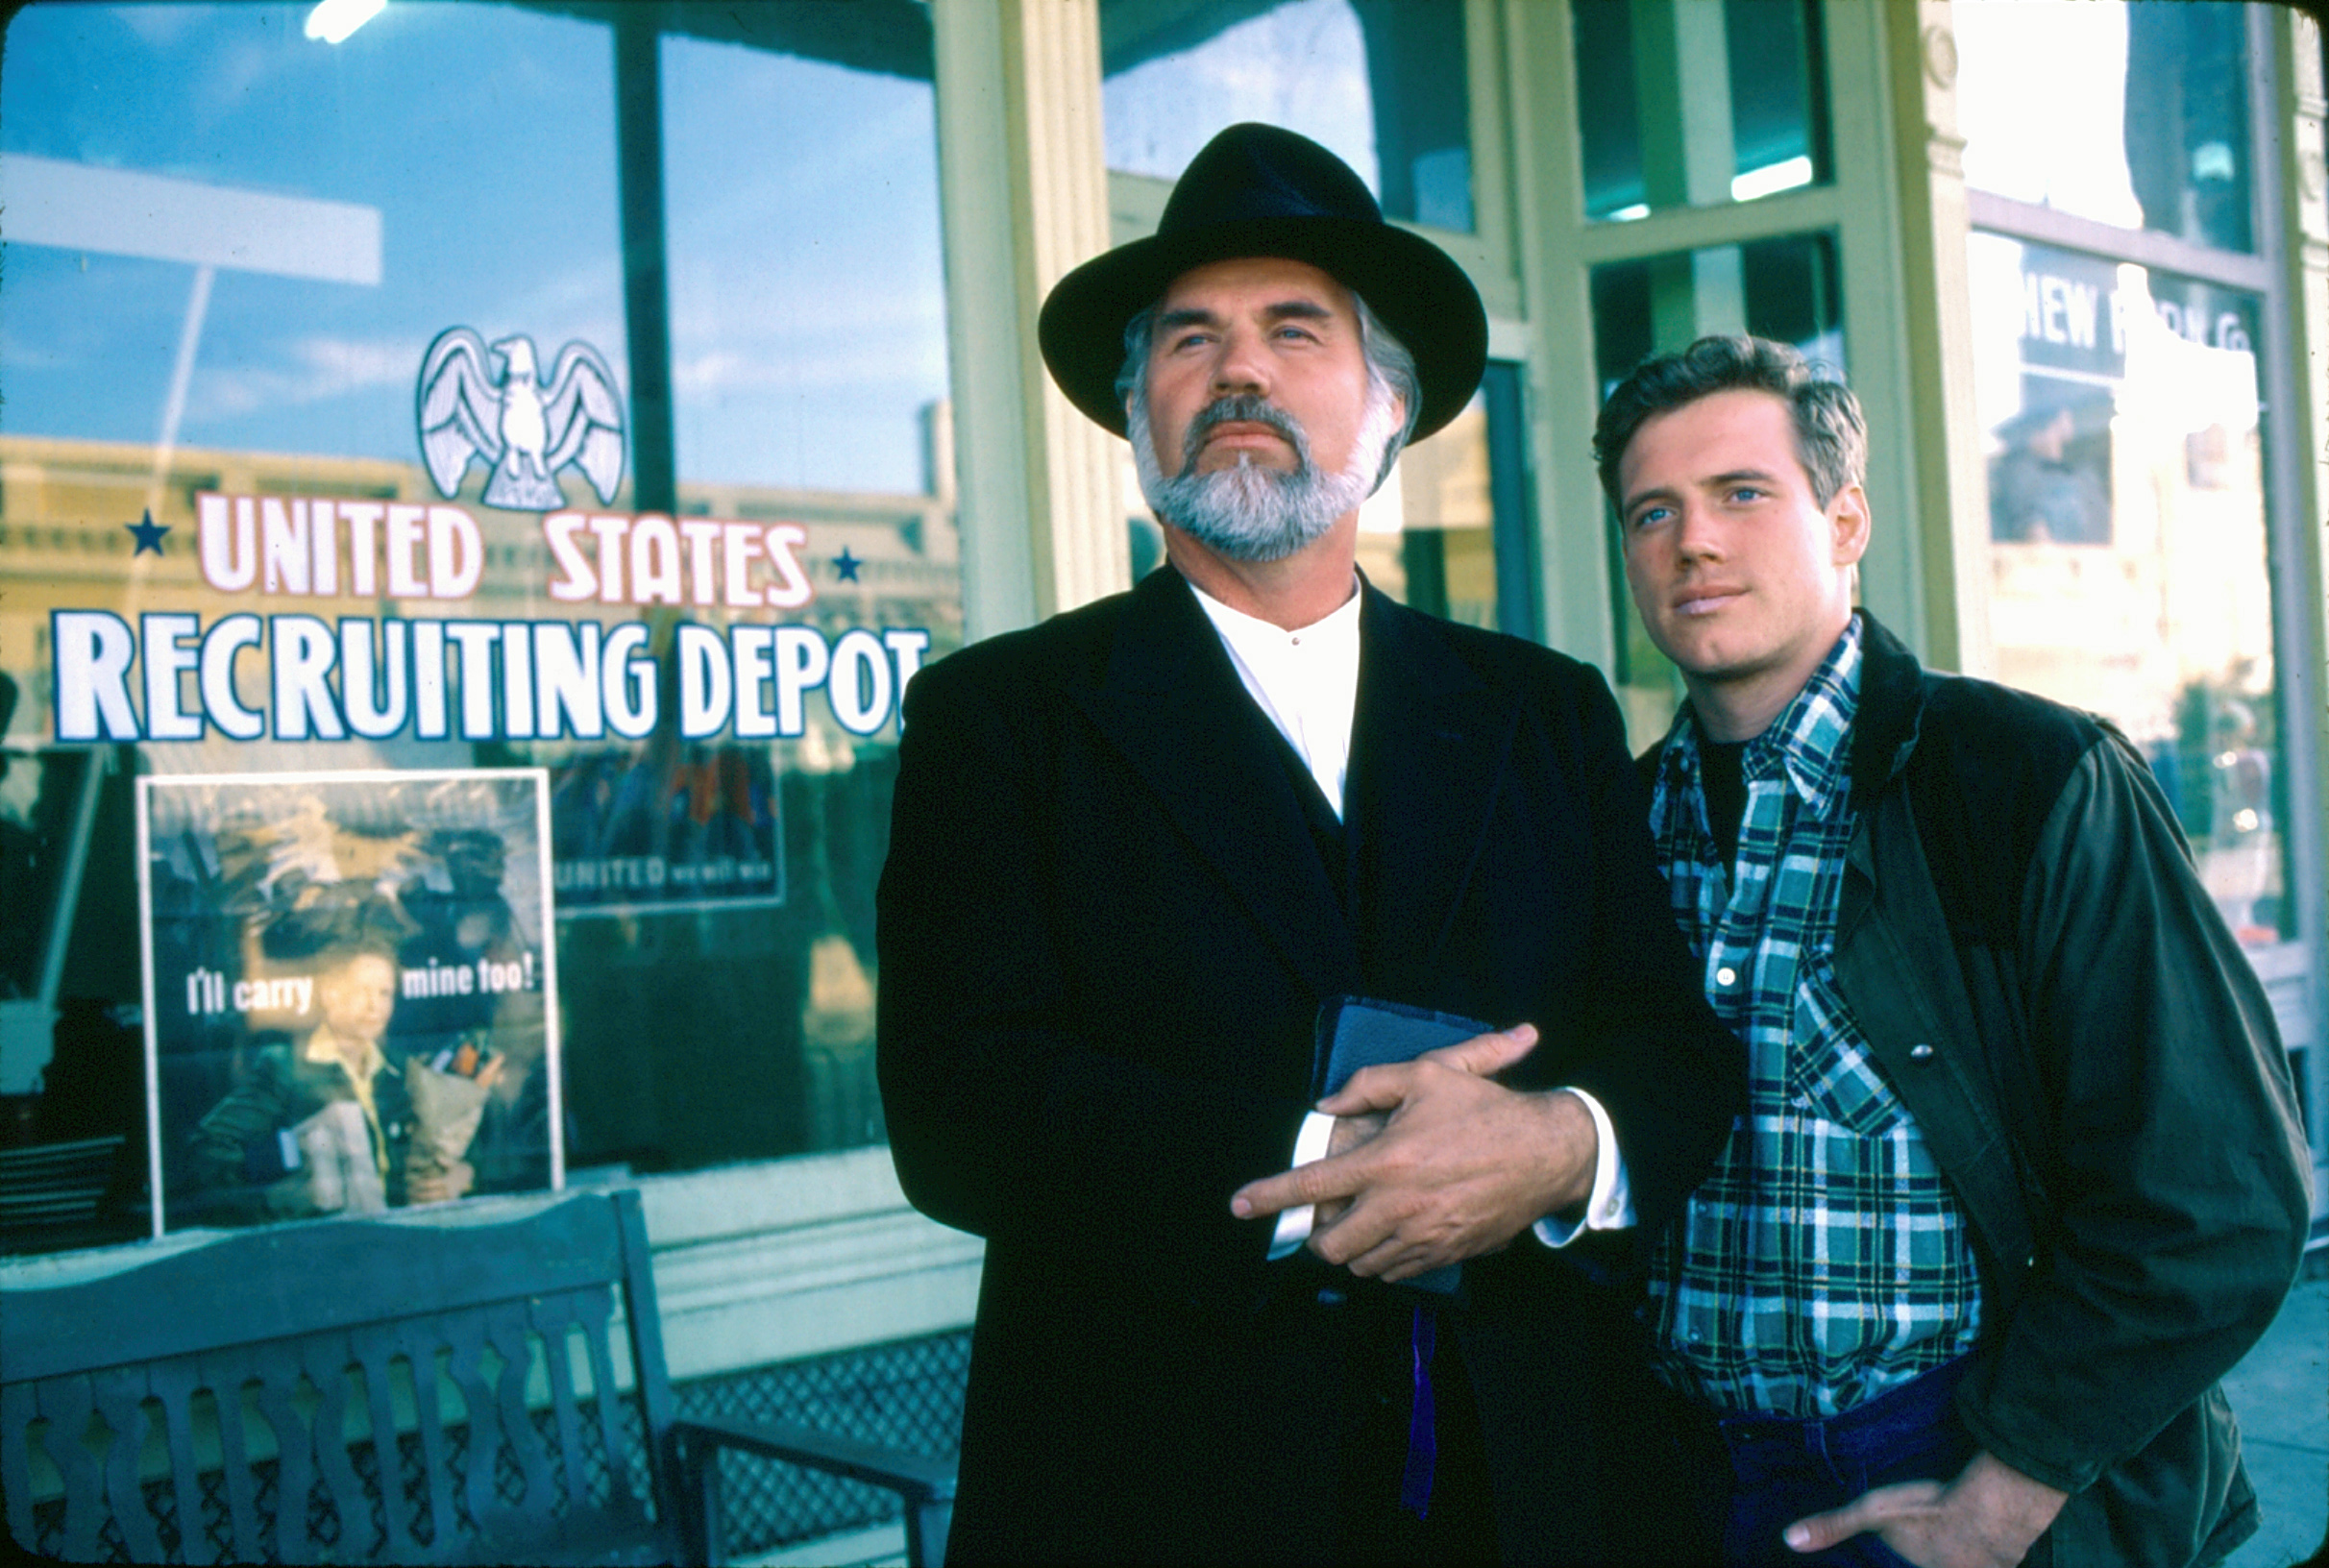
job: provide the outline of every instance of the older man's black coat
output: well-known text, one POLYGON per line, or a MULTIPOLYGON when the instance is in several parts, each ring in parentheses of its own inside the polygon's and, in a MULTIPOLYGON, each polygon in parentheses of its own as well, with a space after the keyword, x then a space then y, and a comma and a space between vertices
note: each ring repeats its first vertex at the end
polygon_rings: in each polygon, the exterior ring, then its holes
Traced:
MULTIPOLYGON (((1266 1263, 1267 1225, 1231 1217, 1232 1190, 1285 1166, 1310 1098, 1312 1025, 1321 998, 1356 992, 1542 1030, 1543 1041, 1508 1082, 1586 1088, 1611 1114, 1644 1221, 1669 1216, 1710 1162, 1744 1093, 1738 1043, 1713 1019, 1668 910, 1616 707, 1598 674, 1539 647, 1429 618, 1366 590, 1342 851, 1294 758, 1247 694, 1186 583, 1163 569, 1129 593, 959 652, 922 671, 908 693, 890 855, 880 888, 880 1073, 896 1169, 917 1208, 989 1239, 968 1385, 954 1550, 963 1558, 1290 1561, 1330 1553, 1351 1381, 1348 1278, 1307 1257, 1266 1263)), ((1527 1237, 1466 1267, 1466 1296, 1445 1311, 1482 1416, 1507 1558, 1608 1561, 1631 1435, 1629 1300, 1593 1267, 1527 1237)))

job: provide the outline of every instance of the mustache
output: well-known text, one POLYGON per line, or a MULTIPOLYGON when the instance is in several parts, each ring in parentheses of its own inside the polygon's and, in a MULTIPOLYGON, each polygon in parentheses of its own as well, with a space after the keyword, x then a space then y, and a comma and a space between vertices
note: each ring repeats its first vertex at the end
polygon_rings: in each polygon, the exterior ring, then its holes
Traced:
POLYGON ((1306 433, 1293 416, 1256 394, 1233 394, 1216 400, 1193 417, 1184 437, 1184 476, 1191 473, 1205 440, 1212 430, 1226 423, 1244 423, 1264 426, 1288 443, 1298 458, 1297 472, 1308 471, 1312 462, 1306 433))

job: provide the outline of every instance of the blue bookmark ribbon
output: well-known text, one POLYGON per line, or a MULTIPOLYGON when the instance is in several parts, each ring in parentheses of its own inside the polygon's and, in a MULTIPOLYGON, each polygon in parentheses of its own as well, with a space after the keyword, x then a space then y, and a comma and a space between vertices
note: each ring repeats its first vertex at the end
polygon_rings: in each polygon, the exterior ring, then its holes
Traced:
POLYGON ((1420 1518, 1428 1516, 1435 1458, 1435 1409, 1429 1367, 1435 1348, 1435 1317, 1419 1303, 1414 1308, 1411 1340, 1412 1367, 1412 1401, 1408 1451, 1401 1485, 1401 1504, 1420 1518))

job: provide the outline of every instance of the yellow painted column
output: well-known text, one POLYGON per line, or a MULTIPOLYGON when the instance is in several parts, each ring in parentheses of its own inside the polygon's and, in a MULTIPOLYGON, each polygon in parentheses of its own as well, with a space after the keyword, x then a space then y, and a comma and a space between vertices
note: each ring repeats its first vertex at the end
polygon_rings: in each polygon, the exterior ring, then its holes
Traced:
POLYGON ((955 435, 964 534, 966 619, 973 638, 1012 628, 1129 585, 1129 551, 1111 437, 1075 411, 1051 384, 1037 349, 1036 323, 1043 297, 1062 274, 1109 246, 1107 185, 1102 140, 1097 0, 937 0, 931 10, 937 57, 942 184, 944 199, 955 435))
POLYGON ((1498 12, 1510 117, 1509 147, 1515 260, 1527 331, 1531 471, 1535 490, 1540 638, 1550 646, 1610 670, 1617 633, 1604 506, 1589 446, 1600 399, 1593 365, 1588 267, 1578 245, 1583 219, 1581 148, 1575 108, 1574 43, 1568 4, 1502 0, 1498 12))
MULTIPOLYGON (((2289 108, 2292 157, 2288 160, 2289 278, 2292 320, 2302 340, 2294 357, 2307 461, 2302 465, 2300 503, 2313 526, 2309 530, 2312 580, 2322 592, 2319 625, 2329 626, 2329 146, 2325 146, 2325 119, 2329 119, 2329 86, 2324 83, 2319 23, 2292 8, 2277 20, 2283 35, 2279 56, 2282 100, 2289 108)), ((2329 712, 2323 712, 2324 735, 2329 744, 2329 712)))
MULTIPOLYGON (((2297 845, 2329 837, 2329 84, 2325 84, 2319 23, 2292 8, 2275 18, 2277 106, 2291 140, 2282 177, 2289 183, 2281 197, 2288 308, 2297 436, 2305 456, 2296 466, 2294 502, 2304 526, 2283 535, 2294 542, 2294 559, 2277 563, 2282 581, 2309 582, 2316 597, 2304 629, 2308 643, 2279 651, 2285 670, 2304 666, 2311 672, 2312 766, 2291 771, 2291 835, 2297 845), (2310 809, 2309 823, 2297 817, 2310 809)), ((2297 890, 2300 933, 2317 942, 2329 918, 2329 854, 2317 850, 2312 859, 2317 880, 2297 890)), ((2329 1207, 2329 1133, 2315 1115, 2316 1215, 2329 1207)), ((2329 1016, 2329 985, 2316 945, 2311 963, 2311 1007, 2317 1026, 2329 1016)), ((2315 1107, 2329 1097, 2329 1066, 2318 1048, 2309 1053, 2315 1107)), ((2283 747, 2283 756, 2295 759, 2300 742, 2283 747)), ((2301 719, 2292 702, 2289 715, 2292 729, 2301 719)))
POLYGON ((1110 245, 1110 217, 1103 143, 1098 0, 1007 0, 1006 12, 1016 22, 1020 76, 1013 100, 1026 115, 1023 214, 1031 240, 1026 348, 1041 393, 1042 479, 1048 503, 1038 515, 1049 519, 1039 574, 1039 591, 1047 613, 1073 607, 1129 586, 1129 543, 1118 488, 1115 439, 1075 410, 1042 369, 1032 327, 1042 298, 1062 275, 1110 245))
POLYGON ((1939 668, 1984 676, 1993 671, 1987 592, 1989 561, 1986 478, 1974 389, 1974 353, 1967 248, 1970 222, 1955 99, 1958 58, 1949 0, 1920 0, 1913 11, 1883 9, 1897 116, 1905 338, 1917 348, 1920 362, 1910 383, 1909 423, 1916 458, 1913 490, 1918 517, 1900 521, 1918 534, 1924 602, 1924 659, 1939 668))

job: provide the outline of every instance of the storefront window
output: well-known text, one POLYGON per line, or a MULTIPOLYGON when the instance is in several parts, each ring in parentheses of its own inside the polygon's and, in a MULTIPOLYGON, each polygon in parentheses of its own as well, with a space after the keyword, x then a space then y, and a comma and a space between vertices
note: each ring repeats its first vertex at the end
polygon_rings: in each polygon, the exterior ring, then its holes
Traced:
POLYGON ((1983 233, 1972 236, 1977 404, 1989 449, 1991 624, 1998 678, 2113 719, 2144 751, 2192 842, 2203 881, 2238 938, 2253 947, 2293 935, 2280 802, 2286 788, 2275 680, 2257 356, 2258 302, 2251 296, 2137 267, 1983 233))
MULTIPOLYGON (((108 1007, 152 1042, 165 1090, 156 1142, 167 1189, 193 1192, 195 1126, 279 1044, 298 1055, 348 949, 383 950, 398 998, 379 1046, 392 1064, 423 1054, 410 1023, 462 965, 562 1025, 565 1094, 553 1137, 570 1166, 666 1169, 880 1140, 870 1083, 871 887, 883 854, 899 690, 914 669, 961 642, 929 24, 910 6, 852 17, 812 3, 562 14, 516 5, 391 6, 339 43, 306 35, 308 5, 29 6, 7 27, 0 184, 6 213, 8 415, 0 451, 0 665, 13 694, 0 821, 41 868, 6 899, 0 1138, 38 1140, 62 1102, 86 1103, 59 1020, 108 1007), (243 936, 139 967, 135 889, 184 917, 237 911, 243 936), (282 783, 248 798, 131 791, 132 776, 252 775, 282 783), (507 776, 540 780, 548 868, 535 875, 522 802, 486 787, 507 776), (139 861, 131 819, 162 835, 139 861)), ((114 1118, 142 1143, 142 1095, 114 1118)))
MULTIPOLYGON (((1809 233, 1601 264, 1591 274, 1596 376, 1603 399, 1634 368, 1652 355, 1679 351, 1703 335, 1742 331, 1796 346, 1811 363, 1842 378, 1847 373, 1836 243, 1832 233, 1809 233)), ((1628 716, 1630 738, 1638 750, 1662 737, 1679 704, 1682 691, 1679 673, 1650 640, 1624 581, 1612 511, 1609 554, 1615 625, 1620 627, 1612 681, 1628 716)))
POLYGON ((1111 170, 1171 181, 1212 136, 1231 124, 1257 119, 1295 130, 1332 149, 1366 181, 1389 218, 1468 233, 1475 226, 1462 7, 1440 0, 1100 0, 1106 156, 1111 170))
POLYGON ((2245 5, 2216 0, 2136 0, 2132 3, 2031 6, 2017 0, 1960 0, 1951 14, 1961 69, 1957 101, 1967 184, 1975 189, 2120 227, 2153 231, 2231 252, 2253 251, 2245 5))
MULTIPOLYGON (((736 529, 763 607, 722 596, 715 605, 649 600, 644 613, 661 649, 678 621, 730 677, 732 715, 635 744, 531 746, 596 848, 571 867, 560 895, 578 1156, 652 1167, 876 1143, 885 1139, 872 1074, 873 888, 885 853, 898 693, 912 669, 962 643, 932 84, 927 31, 890 40, 879 70, 736 42, 667 35, 660 50, 679 545, 721 527, 714 558, 726 572, 736 529), (630 887, 628 866, 646 845, 676 869, 692 858, 737 873, 721 885, 630 887)), ((835 9, 815 3, 766 15, 768 37, 817 49, 835 9)), ((632 537, 624 551, 639 597, 638 565, 674 562, 668 539, 632 537)))
POLYGON ((1532 636, 1534 625, 1527 549, 1526 482, 1519 365, 1492 360, 1471 403, 1450 425, 1403 453, 1389 480, 1361 508, 1358 561, 1373 585, 1400 602, 1464 624, 1532 636))
POLYGON ((1824 67, 1816 0, 1571 0, 1587 217, 1623 222, 1673 208, 1747 200, 1830 180, 1824 67))

